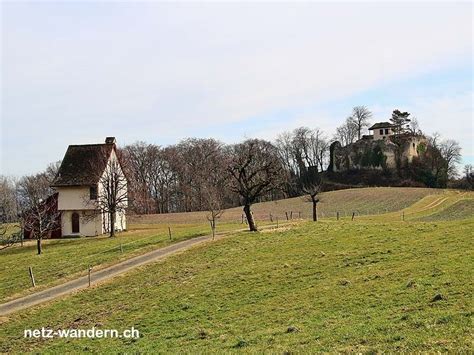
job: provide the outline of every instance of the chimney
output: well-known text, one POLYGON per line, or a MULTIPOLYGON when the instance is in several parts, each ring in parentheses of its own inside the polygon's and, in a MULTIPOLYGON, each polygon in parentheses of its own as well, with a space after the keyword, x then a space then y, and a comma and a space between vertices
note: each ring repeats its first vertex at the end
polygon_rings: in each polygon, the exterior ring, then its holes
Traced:
POLYGON ((115 144, 116 142, 116 141, 115 137, 106 137, 105 142, 107 144, 115 144))

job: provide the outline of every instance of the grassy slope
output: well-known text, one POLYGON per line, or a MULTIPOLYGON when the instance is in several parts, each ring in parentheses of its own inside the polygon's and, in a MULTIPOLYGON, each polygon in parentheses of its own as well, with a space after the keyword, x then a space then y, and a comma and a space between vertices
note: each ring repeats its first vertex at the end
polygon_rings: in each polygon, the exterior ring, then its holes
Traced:
MULTIPOLYGON (((18 246, 1 251, 2 263, 0 263, 0 284, 5 286, 0 288, 0 300, 5 300, 32 292, 51 285, 57 284, 86 273, 87 268, 91 265, 96 269, 110 265, 139 254, 164 246, 169 243, 168 234, 168 225, 172 226, 174 236, 173 242, 210 233, 205 212, 174 214, 136 217, 132 220, 131 229, 114 239, 103 237, 45 241, 44 256, 35 256, 35 245, 31 243, 22 248, 18 246), (31 288, 28 272, 28 266, 32 267, 35 274, 37 288, 31 288), (124 253, 120 253, 120 243, 122 243, 124 253)), ((375 213, 400 209, 427 195, 440 193, 440 190, 399 188, 366 188, 330 192, 322 194, 320 210, 325 216, 330 215, 330 211, 341 210, 341 217, 353 210, 375 213)), ((296 211, 303 210, 303 217, 309 216, 311 205, 302 198, 295 198, 280 201, 260 203, 254 206, 254 213, 260 225, 269 223, 269 212, 283 220, 285 211, 295 211, 294 218, 298 217, 296 211)), ((241 208, 227 210, 218 227, 219 231, 232 230, 244 227, 240 224, 241 208)))
MULTIPOLYGON (((191 224, 181 225, 173 224, 172 229, 173 240, 169 241, 168 225, 132 225, 129 231, 118 234, 116 238, 110 238, 106 236, 91 238, 86 238, 51 240, 44 240, 43 255, 36 255, 36 245, 34 241, 26 241, 24 247, 16 246, 0 251, 1 260, 0 267, 0 301, 37 291, 41 289, 87 273, 90 264, 96 270, 142 253, 165 246, 171 243, 202 235, 210 234, 208 224, 191 224), (28 265, 33 268, 37 288, 31 287, 28 271, 28 265), (121 243, 123 254, 120 249, 121 243)), ((219 226, 221 231, 241 228, 241 224, 227 224, 219 226)))
MULTIPOLYGON (((326 192, 321 194, 318 210, 321 217, 328 217, 335 216, 338 210, 342 216, 351 215, 353 211, 360 215, 371 215, 400 210, 427 196, 432 195, 442 194, 443 190, 420 188, 378 187, 380 188, 361 188, 326 192)), ((281 220, 286 219, 285 212, 293 212, 293 217, 297 218, 300 211, 302 218, 311 218, 311 204, 306 197, 299 197, 282 200, 258 203, 252 206, 252 210, 257 221, 268 221, 270 213, 281 220)), ((207 212, 194 212, 190 213, 176 213, 160 215, 133 216, 132 221, 138 223, 167 223, 171 221, 177 223, 193 223, 204 220, 207 212)), ((238 207, 227 210, 222 217, 223 221, 241 222, 242 208, 238 207)))
MULTIPOLYGON (((254 234, 244 233, 199 247, 124 276, 117 280, 62 300, 13 315, 2 324, 0 351, 45 351, 54 352, 87 350, 115 352, 156 351, 232 351, 240 348, 251 352, 318 351, 435 351, 469 351, 471 344, 472 297, 473 285, 468 269, 472 269, 471 240, 474 228, 474 218, 458 221, 421 222, 417 221, 383 221, 381 217, 361 218, 353 222, 328 220, 318 223, 302 222, 293 229, 254 234), (59 328, 94 327, 123 329, 134 326, 141 331, 142 337, 136 341, 122 339, 92 340, 26 340, 22 338, 23 329, 47 327, 59 328), (440 301, 432 301, 436 294, 443 295, 440 301)), ((426 200, 421 210, 434 203, 426 200)))
POLYGON ((442 210, 430 215, 425 216, 420 218, 420 220, 425 221, 453 220, 458 220, 462 219, 471 218, 474 214, 474 199, 464 199, 466 200, 461 200, 453 204, 442 210))

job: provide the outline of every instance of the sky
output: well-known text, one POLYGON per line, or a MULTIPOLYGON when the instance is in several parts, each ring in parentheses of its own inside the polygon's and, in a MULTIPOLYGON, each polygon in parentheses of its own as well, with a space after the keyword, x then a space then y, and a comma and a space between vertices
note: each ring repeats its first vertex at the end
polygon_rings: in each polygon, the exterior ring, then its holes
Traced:
POLYGON ((186 137, 212 137, 231 144, 252 136, 272 140, 281 132, 303 126, 323 129, 330 138, 356 105, 365 105, 374 113, 372 122, 387 121, 394 109, 407 111, 417 118, 423 131, 429 134, 436 132, 461 144, 464 163, 474 164, 473 95, 473 2, 259 2, 163 2, 61 1, 49 2, 3 1, 1 5, 0 174, 18 176, 42 171, 49 163, 62 159, 68 144, 99 143, 107 136, 115 136, 120 146, 140 141, 164 145, 173 144, 186 137))

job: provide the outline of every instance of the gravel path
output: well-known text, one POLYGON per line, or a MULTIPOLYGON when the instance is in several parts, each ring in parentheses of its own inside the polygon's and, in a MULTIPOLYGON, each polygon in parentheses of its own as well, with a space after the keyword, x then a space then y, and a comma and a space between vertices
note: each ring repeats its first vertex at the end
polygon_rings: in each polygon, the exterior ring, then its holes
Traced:
MULTIPOLYGON (((211 240, 211 236, 201 236, 172 244, 166 247, 155 250, 139 256, 134 257, 119 263, 95 272, 92 269, 91 278, 91 285, 110 279, 117 275, 122 274, 132 269, 164 258, 168 256, 187 249, 191 247, 205 242, 211 240)), ((89 287, 89 281, 87 275, 60 285, 10 301, 0 305, 0 316, 4 316, 13 312, 27 308, 74 292, 89 287)), ((221 237, 229 234, 218 236, 221 237)))

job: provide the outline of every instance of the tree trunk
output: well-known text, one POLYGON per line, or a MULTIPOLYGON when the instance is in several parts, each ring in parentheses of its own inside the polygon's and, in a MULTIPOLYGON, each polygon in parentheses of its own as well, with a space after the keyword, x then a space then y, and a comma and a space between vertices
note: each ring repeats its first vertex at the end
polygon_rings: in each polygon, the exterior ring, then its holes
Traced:
POLYGON ((317 210, 317 205, 318 201, 316 201, 313 197, 312 199, 313 215, 313 221, 317 222, 318 221, 317 210))
POLYGON ((115 212, 111 212, 110 215, 110 237, 115 237, 115 212))
POLYGON ((258 231, 254 221, 253 216, 250 210, 250 204, 246 204, 243 209, 247 219, 250 231, 258 231))
POLYGON ((211 222, 212 236, 212 240, 216 239, 215 238, 216 222, 215 217, 213 217, 211 222))
POLYGON ((42 251, 42 249, 41 238, 38 238, 37 241, 37 254, 40 255, 42 251))

